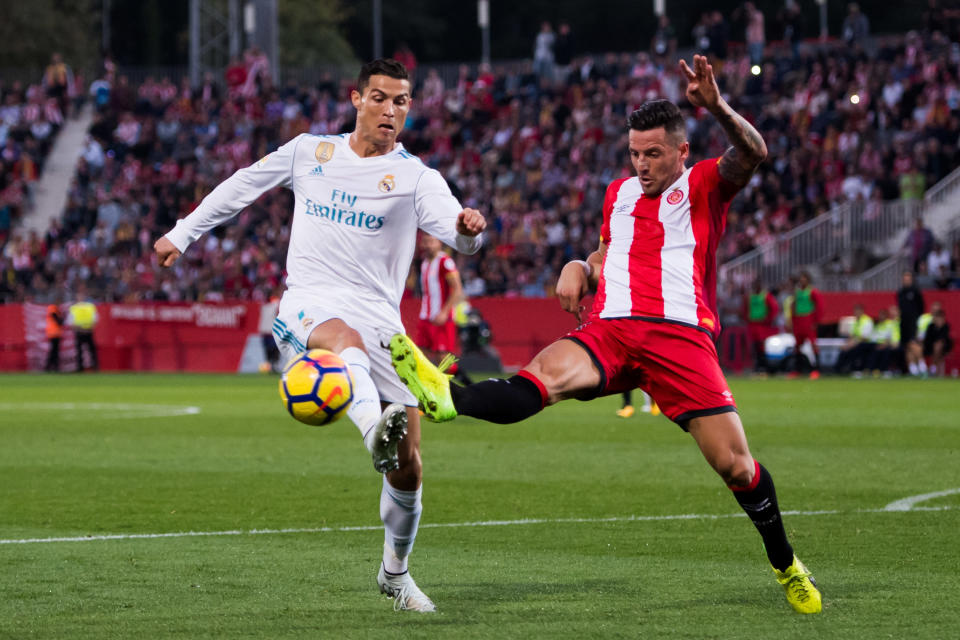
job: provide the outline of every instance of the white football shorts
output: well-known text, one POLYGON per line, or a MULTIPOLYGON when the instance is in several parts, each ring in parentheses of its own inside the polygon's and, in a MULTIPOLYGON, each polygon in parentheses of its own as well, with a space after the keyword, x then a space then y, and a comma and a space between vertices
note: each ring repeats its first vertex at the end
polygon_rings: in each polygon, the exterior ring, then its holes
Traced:
POLYGON ((281 300, 277 317, 273 325, 273 335, 280 352, 280 361, 284 366, 304 351, 310 334, 319 324, 337 317, 360 334, 370 360, 370 375, 378 391, 381 401, 389 403, 399 402, 407 406, 417 406, 417 400, 401 381, 392 366, 389 350, 386 346, 392 334, 405 331, 402 327, 373 327, 347 313, 326 309, 312 301, 308 301, 285 293, 281 300))

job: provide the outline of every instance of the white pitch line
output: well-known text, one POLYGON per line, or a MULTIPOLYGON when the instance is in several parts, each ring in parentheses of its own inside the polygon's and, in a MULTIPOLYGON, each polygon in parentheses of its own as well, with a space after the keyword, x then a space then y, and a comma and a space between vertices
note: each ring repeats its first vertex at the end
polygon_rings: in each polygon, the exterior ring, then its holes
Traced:
MULTIPOLYGON (((62 537, 15 539, 0 539, 0 545, 53 543, 60 542, 78 542, 196 537, 269 535, 292 534, 382 531, 382 525, 361 525, 355 526, 207 531, 195 531, 135 534, 115 534, 62 537)), ((651 516, 628 516, 597 518, 543 518, 508 520, 497 520, 451 523, 425 523, 420 525, 420 529, 439 528, 462 528, 551 524, 596 524, 622 522, 646 522, 688 520, 713 520, 746 517, 743 512, 728 514, 686 514, 651 516)), ((846 513, 839 510, 816 510, 812 511, 784 511, 783 516, 802 516, 835 515, 846 513)), ((916 507, 910 511, 939 511, 952 510, 952 506, 937 507, 916 507)), ((886 513, 888 509, 864 509, 849 513, 886 513)))
POLYGON ((93 413, 101 413, 106 419, 128 419, 148 417, 171 417, 187 415, 196 415, 202 412, 200 407, 192 406, 137 403, 61 402, 0 402, 0 410, 28 410, 34 412, 60 412, 64 414, 57 417, 61 420, 75 420, 93 413))
POLYGON ((884 507, 884 511, 909 511, 913 509, 916 504, 932 499, 960 493, 960 488, 955 488, 936 492, 907 497, 890 503, 884 507))

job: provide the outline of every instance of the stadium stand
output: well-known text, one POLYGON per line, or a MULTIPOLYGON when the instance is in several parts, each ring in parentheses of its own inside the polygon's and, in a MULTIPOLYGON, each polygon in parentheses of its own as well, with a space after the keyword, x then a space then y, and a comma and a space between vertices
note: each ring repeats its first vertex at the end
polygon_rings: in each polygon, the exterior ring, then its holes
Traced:
MULTIPOLYGON (((208 76, 201 87, 148 78, 135 87, 122 74, 112 82, 97 81, 98 113, 74 177, 63 216, 44 233, 28 236, 15 230, 7 239, 0 260, 0 300, 61 301, 76 281, 85 280, 96 298, 104 301, 263 299, 281 282, 291 195, 281 190, 270 192, 239 216, 236 223, 203 239, 169 274, 157 269, 150 250, 153 240, 230 173, 262 156, 298 133, 341 133, 353 123, 348 97, 352 78, 326 77, 318 83, 273 85, 248 56, 246 69, 236 60, 227 71, 225 87, 208 76)), ((461 69, 455 82, 445 83, 439 73, 421 70, 416 103, 402 139, 407 148, 448 176, 466 204, 487 212, 491 223, 487 248, 478 256, 458 258, 467 295, 548 296, 560 266, 569 258, 584 256, 597 246, 601 202, 608 182, 627 173, 624 126, 625 114, 644 101, 657 95, 685 103, 674 61, 642 53, 576 57, 559 81, 536 75, 532 63, 461 69)), ((715 60, 723 88, 734 106, 754 121, 768 142, 771 157, 734 203, 718 257, 721 263, 766 245, 838 207, 853 207, 865 217, 886 202, 914 203, 959 164, 960 88, 955 59, 960 48, 936 32, 878 38, 872 50, 838 45, 804 50, 770 49, 762 65, 753 66, 746 51, 730 45, 727 60, 715 60)), ((723 153, 722 134, 703 114, 687 110, 693 160, 723 153)), ((5 164, 5 193, 20 184, 5 164)), ((842 273, 871 265, 844 264, 842 273)))
POLYGON ((18 81, 5 86, 0 83, 0 243, 6 244, 12 227, 22 220, 25 210, 32 203, 34 187, 41 175, 48 155, 59 132, 64 123, 65 114, 57 98, 48 94, 42 84, 24 85, 18 81))

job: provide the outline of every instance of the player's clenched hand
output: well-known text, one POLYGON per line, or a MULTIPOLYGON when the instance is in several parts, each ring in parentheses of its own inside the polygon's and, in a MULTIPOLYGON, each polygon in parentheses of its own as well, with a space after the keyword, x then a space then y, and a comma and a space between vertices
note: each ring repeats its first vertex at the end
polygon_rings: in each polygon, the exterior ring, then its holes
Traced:
POLYGON ((693 70, 688 66, 685 60, 680 59, 680 68, 687 80, 686 97, 693 106, 704 107, 709 110, 717 106, 720 101, 720 94, 713 70, 706 57, 701 55, 694 55, 693 62, 693 70))
POLYGON ((556 295, 564 311, 579 315, 581 299, 589 292, 589 282, 585 271, 582 265, 576 262, 570 262, 563 267, 556 288, 556 295))
POLYGON ((482 232, 486 226, 486 220, 477 209, 467 208, 458 214, 456 225, 457 232, 466 236, 476 236, 482 232))
POLYGON ((171 267, 182 253, 175 247, 171 241, 164 236, 155 241, 154 248, 160 266, 165 267, 171 267))

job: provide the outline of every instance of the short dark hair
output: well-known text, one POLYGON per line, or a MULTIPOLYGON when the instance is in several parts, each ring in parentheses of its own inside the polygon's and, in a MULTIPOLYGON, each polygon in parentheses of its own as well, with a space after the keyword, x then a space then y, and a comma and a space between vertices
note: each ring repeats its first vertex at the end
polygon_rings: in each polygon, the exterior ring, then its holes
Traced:
POLYGON ((360 70, 357 81, 357 91, 362 94, 369 82, 370 77, 374 75, 382 75, 396 79, 409 80, 409 75, 405 66, 398 61, 390 58, 379 58, 364 64, 360 70))
POLYGON ((686 141, 686 132, 684 118, 677 105, 667 100, 653 100, 645 103, 629 115, 628 124, 630 128, 639 131, 645 131, 662 127, 668 135, 677 137, 682 141, 686 141))

